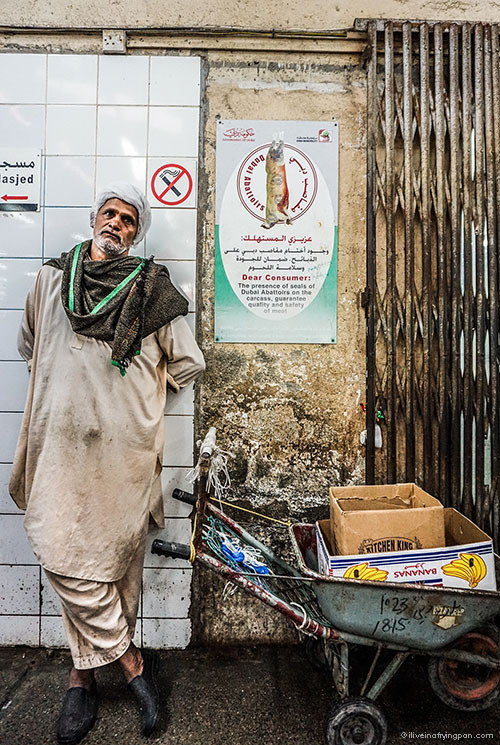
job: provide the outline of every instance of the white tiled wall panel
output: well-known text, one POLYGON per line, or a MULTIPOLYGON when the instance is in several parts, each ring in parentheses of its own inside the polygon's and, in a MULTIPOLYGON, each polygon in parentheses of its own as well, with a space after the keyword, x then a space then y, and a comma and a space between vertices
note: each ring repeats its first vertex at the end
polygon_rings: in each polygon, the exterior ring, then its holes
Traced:
POLYGON ((40 599, 40 584, 39 577, 41 569, 37 566, 8 566, 2 565, 0 569, 0 614, 22 615, 34 615, 39 613, 40 599))
POLYGON ((29 376, 27 366, 24 361, 18 361, 14 362, 0 362, 0 410, 6 412, 18 412, 23 411, 29 382, 29 376))
POLYGON ((200 58, 186 57, 152 57, 151 62, 150 87, 150 105, 191 106, 198 107, 200 95, 200 58))
POLYGON ((4 259, 0 259, 0 308, 5 309, 24 309, 24 300, 30 288, 34 282, 37 274, 42 264, 41 259, 21 259, 8 258, 4 259))
POLYGON ((96 104, 97 96, 97 57, 88 55, 48 55, 48 71, 47 104, 96 104))
POLYGON ((152 209, 152 223, 146 238, 147 253, 154 255, 157 260, 196 260, 196 232, 197 228, 196 211, 191 209, 160 209, 152 209))
POLYGON ((143 645, 155 648, 185 648, 189 642, 191 634, 191 621, 187 618, 185 619, 143 619, 143 645))
POLYGON ((20 310, 0 310, 0 360, 20 360, 17 348, 17 338, 19 326, 24 312, 20 310))
POLYGON ((11 54, 3 56, 2 73, 0 77, 0 103, 45 103, 46 97, 46 75, 47 59, 46 55, 30 54, 11 54))
POLYGON ((163 568, 145 568, 143 579, 143 618, 185 618, 188 614, 190 603, 191 569, 169 569, 163 568))
POLYGON ((175 392, 170 389, 167 392, 167 398, 165 410, 166 414, 188 415, 193 416, 194 412, 194 383, 192 383, 178 392, 175 392))
MULTIPOLYGON (((8 488, 11 471, 11 463, 0 463, 0 515, 11 514, 21 514, 21 512, 10 496, 8 488)), ((174 499, 169 501, 174 502, 174 499)))
POLYGON ((39 641, 40 629, 39 616, 17 615, 0 615, 0 645, 7 646, 20 645, 39 646, 39 641))
MULTIPOLYGON (((153 224, 147 239, 132 249, 135 254, 155 257, 166 263, 175 284, 189 300, 188 324, 194 329, 195 308, 197 171, 200 88, 200 59, 193 57, 110 56, 0 53, 0 145, 10 148, 32 148, 42 153, 41 211, 0 213, 0 466, 0 644, 66 645, 58 599, 40 569, 23 530, 23 515, 8 495, 8 485, 29 378, 25 364, 18 356, 16 338, 27 292, 43 262, 90 237, 89 210, 99 189, 113 181, 130 181, 146 192, 153 208, 153 224), (187 168, 193 183, 189 195, 178 204, 169 206, 156 198, 151 188, 151 177, 161 167, 187 168)), ((191 563, 166 560, 146 554, 143 595, 135 642, 158 647, 183 647, 189 642, 191 628, 189 618, 191 563)), ((193 490, 185 477, 192 467, 194 400, 193 385, 177 395, 169 395, 165 410, 166 443, 162 479, 165 496, 166 528, 149 535, 148 551, 154 536, 189 544, 191 532, 190 507, 174 501, 170 496, 174 487, 193 490)), ((186 196, 189 180, 179 183, 182 197, 186 196)))
POLYGON ((181 502, 172 498, 172 491, 177 488, 189 493, 193 493, 193 483, 186 478, 192 469, 184 467, 164 467, 162 470, 161 483, 162 481, 162 490, 164 497, 164 513, 166 518, 187 518, 190 514, 192 510, 191 506, 181 502))
POLYGON ((0 251, 0 258, 9 257, 34 257, 41 256, 41 245, 42 237, 43 217, 40 212, 13 212, 2 215, 0 251))

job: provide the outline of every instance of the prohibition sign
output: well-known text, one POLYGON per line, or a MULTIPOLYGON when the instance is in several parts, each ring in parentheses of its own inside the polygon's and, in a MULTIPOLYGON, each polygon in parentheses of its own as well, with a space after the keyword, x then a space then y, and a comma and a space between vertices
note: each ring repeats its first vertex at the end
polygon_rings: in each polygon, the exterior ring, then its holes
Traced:
POLYGON ((193 185, 192 177, 187 169, 183 166, 177 164, 169 163, 158 168, 151 179, 151 189, 156 199, 163 204, 170 206, 174 206, 182 203, 187 200, 191 193, 193 185))

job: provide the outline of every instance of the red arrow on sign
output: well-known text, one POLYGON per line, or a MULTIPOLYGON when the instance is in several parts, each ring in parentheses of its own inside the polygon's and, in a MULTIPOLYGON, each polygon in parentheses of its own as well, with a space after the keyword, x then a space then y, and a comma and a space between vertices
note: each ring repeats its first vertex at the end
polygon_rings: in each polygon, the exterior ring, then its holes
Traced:
POLYGON ((4 195, 0 198, 4 201, 13 200, 27 200, 28 198, 28 196, 14 196, 4 195))

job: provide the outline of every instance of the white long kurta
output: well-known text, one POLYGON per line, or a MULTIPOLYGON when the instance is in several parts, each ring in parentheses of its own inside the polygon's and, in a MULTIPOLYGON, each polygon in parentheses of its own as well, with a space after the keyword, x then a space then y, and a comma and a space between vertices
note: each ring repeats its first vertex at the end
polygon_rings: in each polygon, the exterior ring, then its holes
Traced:
MULTIPOLYGON (((33 549, 42 566, 55 573, 77 578, 110 582, 121 578, 147 528, 150 512, 160 528, 164 523, 160 480, 164 435, 164 410, 167 382, 176 392, 195 378, 204 368, 203 357, 184 318, 180 316, 143 340, 141 354, 134 358, 124 378, 111 363, 111 348, 108 343, 74 333, 63 307, 60 294, 62 271, 49 266, 43 266, 28 297, 19 337, 19 350, 31 369, 27 400, 14 462, 10 485, 11 494, 17 505, 26 511, 24 524, 33 549)), ((168 437, 175 440, 175 431, 168 437)))

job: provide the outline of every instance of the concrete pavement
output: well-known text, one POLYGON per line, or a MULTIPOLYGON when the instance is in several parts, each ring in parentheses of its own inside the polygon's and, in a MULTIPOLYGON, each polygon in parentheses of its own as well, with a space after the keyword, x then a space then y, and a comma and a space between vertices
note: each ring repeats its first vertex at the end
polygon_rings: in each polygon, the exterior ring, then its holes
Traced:
MULTIPOLYGON (((104 667, 98 674, 100 697, 99 717, 95 729, 83 740, 84 745, 260 745, 323 745, 325 718, 334 699, 329 675, 310 667, 300 646, 255 646, 251 647, 205 647, 162 652, 160 683, 164 694, 163 713, 159 732, 147 740, 140 735, 135 704, 116 666, 104 667)), ((20 648, 0 648, 0 745, 48 745, 54 743, 54 727, 65 688, 70 662, 67 652, 20 648)), ((419 659, 407 661, 385 690, 379 702, 384 709, 389 725, 388 745, 449 743, 453 742, 500 743, 500 707, 494 707, 486 712, 468 714, 452 711, 443 705, 429 689, 424 666, 419 659)))

